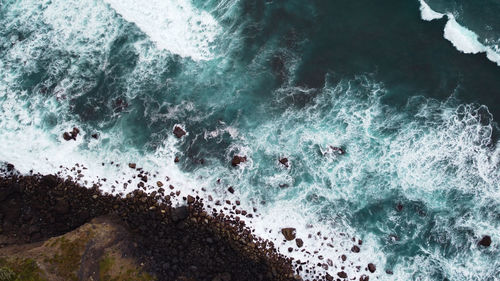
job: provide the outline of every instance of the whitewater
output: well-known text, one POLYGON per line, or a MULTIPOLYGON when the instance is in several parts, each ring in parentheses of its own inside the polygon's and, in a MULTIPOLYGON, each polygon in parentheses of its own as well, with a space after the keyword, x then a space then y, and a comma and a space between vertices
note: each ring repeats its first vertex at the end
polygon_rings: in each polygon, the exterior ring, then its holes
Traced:
MULTIPOLYGON (((240 200, 243 209, 255 209, 253 218, 243 218, 261 237, 272 240, 283 254, 315 264, 324 262, 326 256, 338 267, 342 266, 339 253, 347 253, 347 274, 354 277, 357 266, 375 263, 378 269, 373 277, 384 280, 497 280, 500 276, 499 246, 478 251, 477 240, 484 234, 490 234, 493 241, 500 241, 500 146, 497 136, 498 125, 486 105, 462 102, 454 96, 441 100, 414 93, 400 109, 383 103, 388 89, 368 73, 338 79, 335 70, 327 74, 320 88, 294 84, 294 70, 299 68, 300 60, 291 50, 281 50, 287 60, 281 67, 288 77, 267 95, 249 96, 254 92, 262 93, 270 82, 264 66, 269 45, 249 61, 249 70, 237 64, 241 61, 230 58, 249 38, 241 37, 237 26, 223 25, 239 11, 235 1, 222 1, 211 10, 186 0, 148 1, 139 6, 135 1, 53 0, 40 1, 18 0, 2 4, 0 22, 2 26, 0 56, 0 160, 13 164, 21 172, 55 173, 75 177, 75 172, 60 167, 72 167, 77 163, 86 167, 78 181, 87 187, 101 179, 103 191, 122 195, 133 191, 139 180, 126 164, 133 163, 172 185, 183 194, 194 193, 205 199, 240 200), (280 230, 284 227, 295 227, 307 251, 288 251, 291 242, 284 242, 280 230), (74 127, 80 128, 81 138, 67 142, 60 136, 74 127), (235 169, 229 164, 234 154, 247 156, 249 160, 235 169), (361 254, 350 253, 353 236, 364 241, 361 254), (172 133, 174 126, 182 126, 189 134, 179 140, 172 133), (344 147, 346 155, 331 154, 330 146, 344 147), (290 167, 284 167, 277 159, 289 158, 290 167), (226 191, 230 185, 237 191, 233 195, 226 191), (404 205, 403 212, 397 210, 396 204, 404 205), (100 90, 109 96, 99 96, 100 90), (173 162, 179 156, 182 163, 173 162), (122 183, 131 179, 125 188, 122 183)), ((474 32, 460 25, 452 14, 438 13, 420 0, 421 19, 428 21, 448 17, 443 34, 459 51, 468 54, 485 53, 489 59, 500 66, 500 54, 494 47, 483 45, 474 32)), ((337 267, 318 268, 336 277, 337 267)))

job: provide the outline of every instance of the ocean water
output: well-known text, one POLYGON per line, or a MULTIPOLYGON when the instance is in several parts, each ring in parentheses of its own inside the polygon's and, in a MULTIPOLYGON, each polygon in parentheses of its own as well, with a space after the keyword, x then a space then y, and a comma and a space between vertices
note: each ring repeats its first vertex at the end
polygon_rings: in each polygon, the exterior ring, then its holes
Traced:
MULTIPOLYGON (((221 200, 240 200, 243 207, 253 211, 253 218, 244 218, 260 236, 273 240, 282 253, 314 265, 332 259, 334 266, 316 268, 335 276, 343 265, 350 278, 364 273, 369 261, 377 265, 374 280, 500 280, 500 153, 498 121, 500 110, 500 4, 494 0, 388 0, 384 1, 160 0, 142 1, 120 0, 0 0, 0 160, 12 163, 22 172, 52 173, 79 163, 85 165, 83 185, 106 178, 101 188, 107 192, 124 193, 134 190, 135 182, 125 187, 121 184, 133 177, 133 171, 125 166, 132 161, 183 191, 221 200), (295 227, 305 250, 287 252, 294 242, 284 242, 279 230, 283 227, 295 227), (76 141, 65 142, 61 135, 75 126, 82 132, 76 141), (248 161, 235 168, 230 165, 234 154, 248 156, 248 161), (363 240, 360 254, 351 253, 352 237, 363 240), (493 243, 486 249, 476 244, 483 235, 491 235, 493 243), (175 138, 171 132, 177 124, 188 132, 182 139, 175 138), (334 154, 329 146, 340 146, 346 150, 345 155, 334 154), (281 156, 290 159, 288 169, 279 163, 281 156), (235 189, 234 195, 226 191, 230 185, 235 189), (340 255, 346 253, 348 261, 342 262, 340 255)), ((313 274, 301 273, 306 279, 313 274)))

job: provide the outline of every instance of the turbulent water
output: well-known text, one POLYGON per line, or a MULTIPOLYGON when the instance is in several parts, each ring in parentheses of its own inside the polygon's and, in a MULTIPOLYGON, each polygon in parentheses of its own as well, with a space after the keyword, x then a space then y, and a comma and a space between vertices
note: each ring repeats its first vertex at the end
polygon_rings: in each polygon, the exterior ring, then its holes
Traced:
MULTIPOLYGON (((500 114, 500 3, 496 0, 387 0, 383 1, 257 0, 0 0, 0 160, 12 163, 22 172, 52 173, 81 162, 89 169, 83 171, 87 183, 107 177, 103 190, 116 193, 133 191, 134 184, 122 187, 121 182, 133 176, 125 164, 134 162, 187 192, 233 200, 238 198, 247 209, 258 209, 248 222, 262 237, 274 240, 284 254, 314 263, 330 258, 340 267, 339 255, 345 252, 352 263, 345 271, 353 277, 356 265, 377 264, 375 275, 379 280, 500 280, 500 149, 498 121, 500 114), (290 242, 284 243, 279 228, 295 226, 308 252, 287 252, 290 242), (65 142, 61 135, 76 125, 82 132, 76 141, 65 142), (349 252, 353 235, 364 241, 360 255, 349 252), (234 154, 248 156, 248 161, 235 168, 230 165, 234 154), (180 140, 171 134, 175 125, 181 125, 189 134, 180 140), (483 235, 491 235, 493 243, 487 249, 476 244, 483 235), (345 156, 332 153, 330 145, 345 148, 345 156), (289 158, 289 169, 279 163, 280 156, 289 158), (235 194, 226 193, 228 186, 234 186, 235 194)), ((324 269, 334 275, 335 267, 324 269)))

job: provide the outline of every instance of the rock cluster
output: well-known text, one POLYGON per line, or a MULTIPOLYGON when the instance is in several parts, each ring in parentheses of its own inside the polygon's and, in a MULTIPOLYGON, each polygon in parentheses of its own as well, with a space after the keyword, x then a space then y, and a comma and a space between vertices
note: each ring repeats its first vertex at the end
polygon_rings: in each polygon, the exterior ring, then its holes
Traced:
POLYGON ((71 132, 64 132, 63 135, 63 139, 67 141, 72 140, 76 140, 76 138, 80 132, 81 131, 77 128, 75 126, 71 132))
POLYGON ((69 180, 65 180, 53 175, 33 175, 29 176, 11 175, 0 178, 0 245, 41 241, 50 237, 63 234, 75 229, 93 218, 108 214, 118 217, 121 222, 133 235, 138 246, 134 254, 147 270, 162 280, 301 280, 294 273, 291 260, 278 253, 271 242, 257 238, 242 220, 233 220, 221 213, 207 214, 201 198, 190 196, 186 197, 187 205, 175 208, 171 204, 170 197, 158 192, 147 194, 141 190, 136 190, 123 198, 101 193, 97 187, 85 188, 69 180))

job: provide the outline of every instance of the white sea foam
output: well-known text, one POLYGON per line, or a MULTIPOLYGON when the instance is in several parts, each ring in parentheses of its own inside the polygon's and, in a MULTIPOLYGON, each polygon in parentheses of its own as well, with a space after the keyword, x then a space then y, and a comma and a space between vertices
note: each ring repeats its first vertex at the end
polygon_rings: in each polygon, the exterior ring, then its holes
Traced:
POLYGON ((212 58, 213 52, 214 42, 220 30, 218 23, 208 12, 198 10, 190 4, 188 0, 152 0, 139 2, 132 0, 104 0, 126 20, 134 23, 156 43, 159 48, 164 49, 184 57, 189 57, 195 60, 206 60, 212 58))
POLYGON ((431 21, 435 19, 439 19, 443 17, 445 15, 444 14, 436 12, 437 11, 432 10, 426 2, 422 0, 419 0, 421 7, 420 5, 421 16, 423 20, 427 21, 431 21))
POLYGON ((424 0, 420 0, 421 18, 426 21, 431 21, 435 19, 439 19, 446 15, 448 19, 444 29, 444 38, 450 41, 457 50, 467 54, 472 54, 485 53, 488 59, 500 66, 500 53, 498 50, 498 46, 494 45, 485 45, 485 43, 480 41, 479 36, 471 30, 459 24, 453 14, 449 13, 444 14, 434 11, 424 0))

